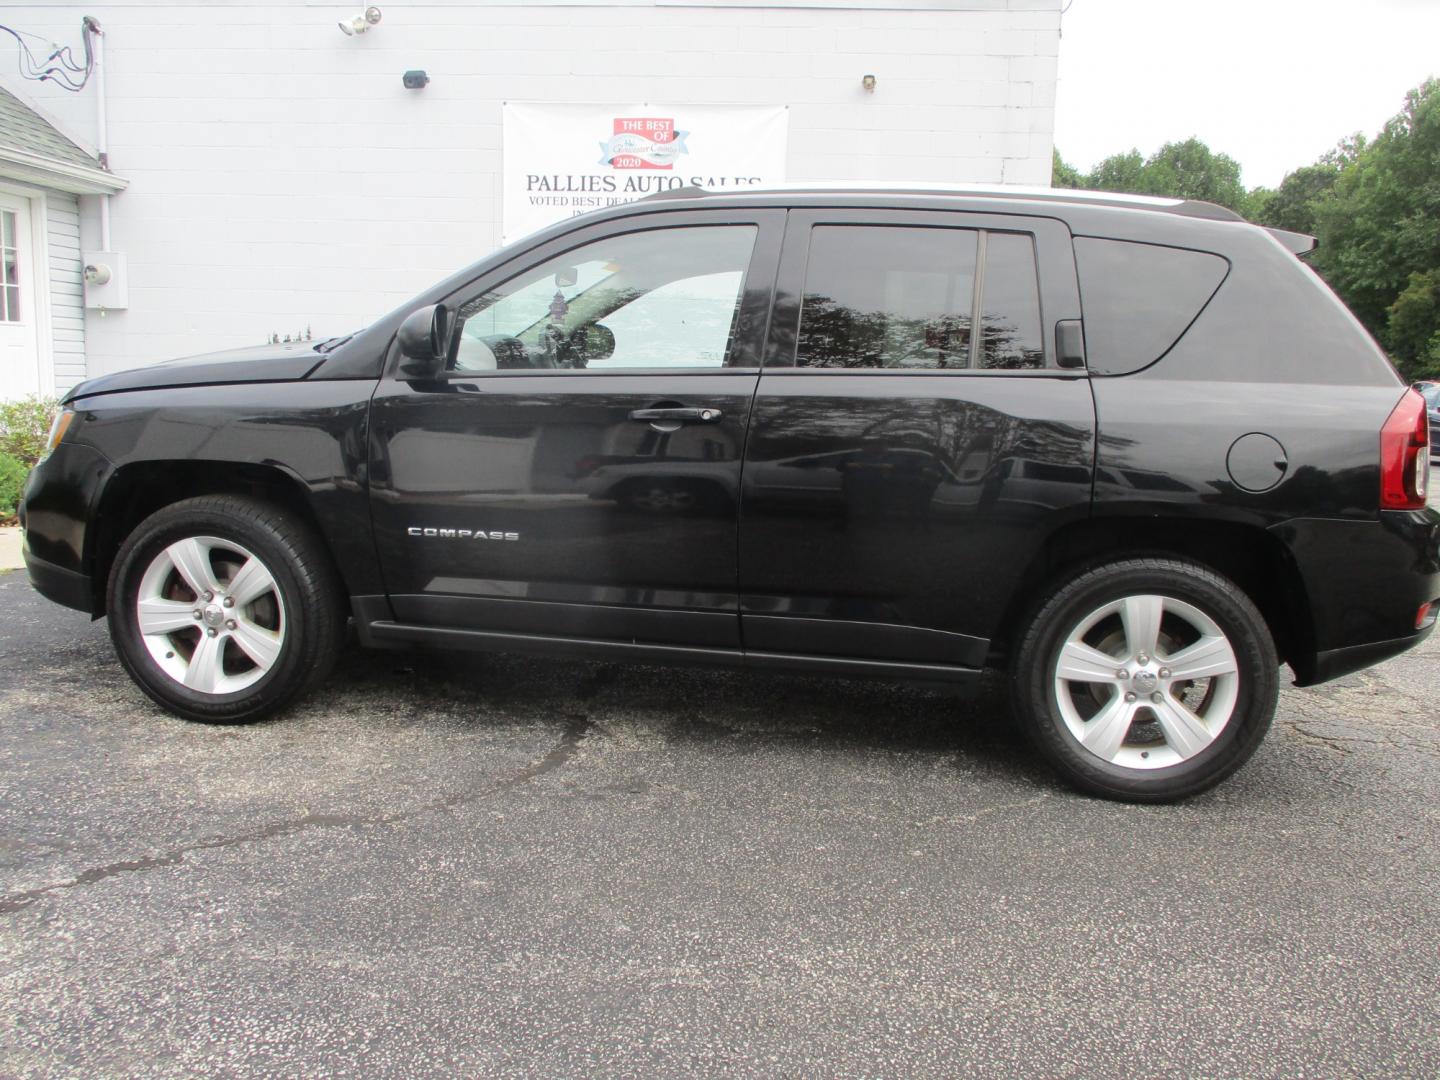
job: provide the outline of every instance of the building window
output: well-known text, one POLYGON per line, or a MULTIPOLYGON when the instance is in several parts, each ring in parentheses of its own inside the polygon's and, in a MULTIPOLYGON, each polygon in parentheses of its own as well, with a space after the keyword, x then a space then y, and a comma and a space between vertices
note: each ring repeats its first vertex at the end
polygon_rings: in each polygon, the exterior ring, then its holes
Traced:
POLYGON ((0 211, 0 272, 3 276, 0 286, 0 322, 17 322, 21 321, 18 273, 18 247, 16 214, 11 211, 0 211))

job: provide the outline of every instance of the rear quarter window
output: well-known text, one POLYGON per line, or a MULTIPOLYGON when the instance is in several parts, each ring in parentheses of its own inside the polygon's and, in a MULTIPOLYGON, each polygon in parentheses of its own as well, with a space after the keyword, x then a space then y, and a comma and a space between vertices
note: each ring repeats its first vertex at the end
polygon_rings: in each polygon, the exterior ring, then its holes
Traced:
POLYGON ((1074 244, 1083 311, 1088 368, 1094 373, 1109 375, 1127 374, 1148 366, 1169 351, 1202 311, 1228 274, 1229 264, 1224 258, 1207 252, 1103 238, 1077 237, 1074 244))

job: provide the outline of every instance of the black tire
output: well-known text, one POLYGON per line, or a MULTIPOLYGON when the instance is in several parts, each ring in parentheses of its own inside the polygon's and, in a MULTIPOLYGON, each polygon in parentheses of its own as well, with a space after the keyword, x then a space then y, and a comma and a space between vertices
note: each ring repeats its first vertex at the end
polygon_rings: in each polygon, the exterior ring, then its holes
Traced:
MULTIPOLYGON (((274 714, 323 681, 332 668, 342 644, 345 622, 342 588, 322 542, 304 522, 286 510, 256 498, 218 494, 188 499, 164 508, 143 521, 124 541, 115 559, 108 584, 107 609, 111 638, 124 667, 141 689, 162 707, 188 720, 217 724, 245 724, 274 714), (161 667, 140 633, 136 602, 145 573, 166 548, 178 541, 203 536, 232 542, 260 559, 272 577, 284 619, 284 632, 272 663, 253 684, 235 692, 202 693, 187 687, 161 667)), ((203 630, 203 621, 195 630, 196 639, 203 630)))
POLYGON ((1210 789, 1237 770, 1257 748, 1270 726, 1277 704, 1279 663, 1270 630, 1256 607, 1236 585, 1205 567, 1175 559, 1145 556, 1094 566, 1064 579, 1025 621, 1011 671, 1012 703, 1018 722, 1030 741, 1067 781, 1087 793, 1131 802, 1165 802, 1183 799, 1210 789), (1129 768, 1096 755, 1083 746, 1062 715, 1056 681, 1060 652, 1070 634, 1083 625, 1088 615, 1124 597, 1145 595, 1174 598, 1199 610, 1221 629, 1233 650, 1238 684, 1229 720, 1209 745, 1187 758, 1163 768, 1129 768))

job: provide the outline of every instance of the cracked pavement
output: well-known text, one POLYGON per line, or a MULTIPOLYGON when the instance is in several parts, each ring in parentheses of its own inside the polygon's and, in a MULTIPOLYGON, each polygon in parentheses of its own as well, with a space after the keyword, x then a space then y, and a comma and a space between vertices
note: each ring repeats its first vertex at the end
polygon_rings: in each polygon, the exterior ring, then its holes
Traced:
POLYGON ((325 690, 279 720, 248 728, 203 728, 164 715, 124 678, 101 624, 43 602, 16 573, 0 577, 0 916, 0 1077, 617 1076, 1434 1076, 1440 1073, 1440 808, 1440 640, 1332 685, 1284 692, 1275 728, 1252 762, 1221 789, 1177 807, 1136 807, 1093 801, 1059 786, 1010 733, 995 686, 972 699, 925 687, 491 656, 349 652, 325 690))

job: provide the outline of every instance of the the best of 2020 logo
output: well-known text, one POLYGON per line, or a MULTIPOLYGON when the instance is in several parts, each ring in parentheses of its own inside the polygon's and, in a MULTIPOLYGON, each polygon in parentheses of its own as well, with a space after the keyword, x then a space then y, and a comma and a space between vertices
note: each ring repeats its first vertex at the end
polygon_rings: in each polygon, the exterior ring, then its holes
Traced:
POLYGON ((600 143, 601 155, 600 164, 617 169, 673 169, 677 156, 689 153, 684 141, 690 132, 676 130, 673 118, 631 117, 613 119, 613 133, 609 139, 600 143))

